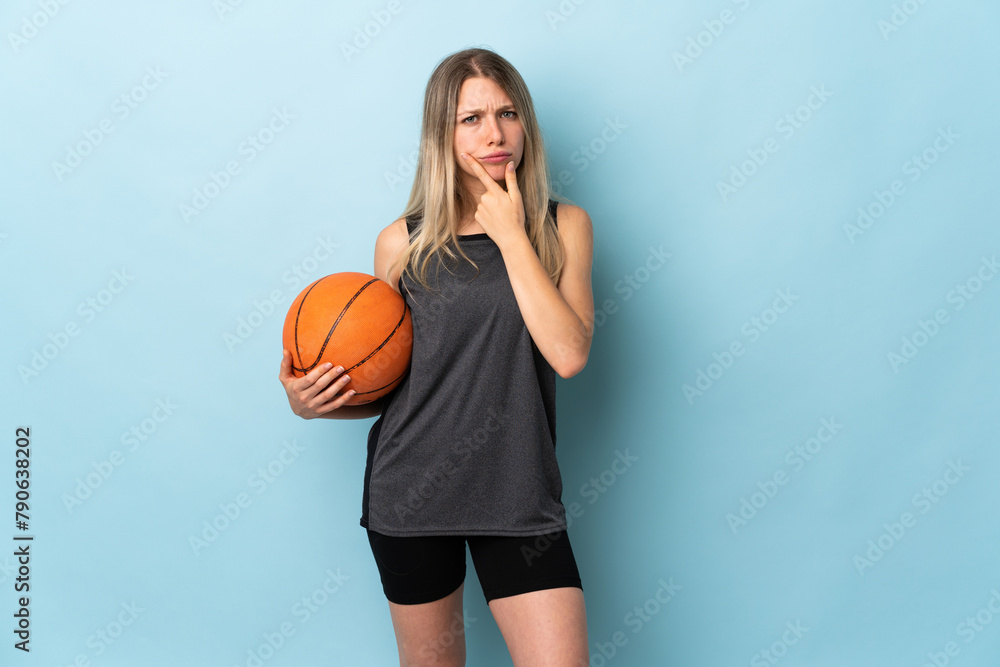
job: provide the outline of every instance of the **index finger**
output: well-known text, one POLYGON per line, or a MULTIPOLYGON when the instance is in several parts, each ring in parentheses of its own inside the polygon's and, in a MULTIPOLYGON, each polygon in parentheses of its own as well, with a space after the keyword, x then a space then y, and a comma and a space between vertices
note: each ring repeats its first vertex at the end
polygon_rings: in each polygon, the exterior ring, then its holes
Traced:
POLYGON ((461 153, 466 162, 470 165, 477 176, 486 186, 488 188, 496 188, 502 191, 499 185, 488 173, 475 157, 465 153, 461 153))
MULTIPOLYGON (((329 362, 323 362, 325 363, 319 364, 303 375, 302 378, 297 378, 307 381, 300 384, 300 387, 304 387, 316 383, 335 367, 335 365, 329 362)), ((337 376, 338 373, 332 374, 337 376)))

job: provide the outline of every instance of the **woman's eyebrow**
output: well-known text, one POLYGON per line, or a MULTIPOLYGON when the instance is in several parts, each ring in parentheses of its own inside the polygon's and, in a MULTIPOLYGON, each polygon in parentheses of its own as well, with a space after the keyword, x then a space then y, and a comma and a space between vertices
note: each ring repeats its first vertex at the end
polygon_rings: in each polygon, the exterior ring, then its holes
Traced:
MULTIPOLYGON (((480 114, 485 110, 481 109, 474 109, 472 110, 458 111, 459 115, 463 115, 480 114)), ((497 108, 497 111, 515 110, 513 105, 506 105, 501 107, 497 108)))

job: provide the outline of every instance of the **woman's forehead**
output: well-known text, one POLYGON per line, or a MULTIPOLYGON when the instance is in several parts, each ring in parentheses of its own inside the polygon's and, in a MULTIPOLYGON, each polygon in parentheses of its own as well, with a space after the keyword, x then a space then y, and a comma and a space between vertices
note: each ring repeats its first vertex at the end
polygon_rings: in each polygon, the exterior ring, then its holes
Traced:
POLYGON ((506 94, 496 83, 489 79, 481 77, 474 77, 464 80, 459 93, 459 102, 460 108, 469 110, 482 109, 512 104, 506 94))

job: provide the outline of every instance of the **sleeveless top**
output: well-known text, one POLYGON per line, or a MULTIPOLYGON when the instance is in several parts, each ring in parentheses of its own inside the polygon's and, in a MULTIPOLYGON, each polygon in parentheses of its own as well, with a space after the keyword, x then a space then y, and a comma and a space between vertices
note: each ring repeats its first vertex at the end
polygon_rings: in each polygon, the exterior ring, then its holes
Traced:
MULTIPOLYGON (((567 529, 561 479, 556 457, 555 372, 536 347, 521 316, 500 249, 486 233, 458 236, 461 249, 477 264, 479 273, 464 257, 444 258, 444 268, 433 257, 428 265, 428 280, 438 291, 424 289, 403 273, 398 285, 411 312, 413 331, 411 364, 401 383, 385 397, 382 413, 370 429, 360 524, 373 531, 392 536, 435 535, 539 535, 567 529)), ((407 219, 407 227, 412 236, 420 221, 407 219)), ((549 207, 554 219, 558 202, 549 200, 549 207)))

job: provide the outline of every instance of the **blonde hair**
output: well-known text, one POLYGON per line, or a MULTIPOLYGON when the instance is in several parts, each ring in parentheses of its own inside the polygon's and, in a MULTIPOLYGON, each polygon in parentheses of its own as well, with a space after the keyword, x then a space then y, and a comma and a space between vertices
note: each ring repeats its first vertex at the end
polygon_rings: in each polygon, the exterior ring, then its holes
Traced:
POLYGON ((457 241, 457 233, 462 211, 473 209, 477 205, 462 184, 454 155, 454 137, 460 89, 466 78, 483 77, 495 82, 510 99, 524 130, 524 146, 522 159, 517 171, 517 180, 525 211, 525 225, 527 237, 554 284, 558 285, 564 262, 562 249, 555 223, 549 212, 549 199, 556 199, 551 191, 544 145, 530 95, 522 77, 509 62, 491 50, 471 48, 450 54, 437 65, 426 86, 418 163, 409 200, 401 217, 420 218, 422 222, 411 236, 407 248, 390 267, 388 274, 398 265, 419 284, 430 289, 427 278, 428 263, 434 255, 442 262, 441 251, 455 260, 455 250, 478 270, 478 266, 462 250, 457 241))

